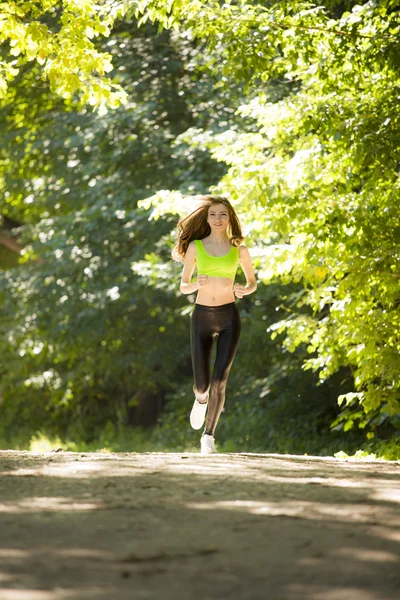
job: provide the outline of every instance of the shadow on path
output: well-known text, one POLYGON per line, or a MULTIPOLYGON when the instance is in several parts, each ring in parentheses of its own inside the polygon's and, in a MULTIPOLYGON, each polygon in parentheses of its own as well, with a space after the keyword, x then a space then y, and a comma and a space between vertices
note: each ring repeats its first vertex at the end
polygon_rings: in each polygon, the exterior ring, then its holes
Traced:
POLYGON ((366 463, 268 455, 222 454, 204 457, 197 454, 105 454, 0 452, 0 600, 132 599, 167 600, 223 600, 397 600, 400 596, 400 467, 398 463, 366 463))

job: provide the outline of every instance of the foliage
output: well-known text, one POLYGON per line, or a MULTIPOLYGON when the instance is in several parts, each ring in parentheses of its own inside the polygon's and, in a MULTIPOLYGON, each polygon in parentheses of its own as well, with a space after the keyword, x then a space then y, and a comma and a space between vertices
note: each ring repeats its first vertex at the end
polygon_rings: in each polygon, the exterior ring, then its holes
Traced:
POLYGON ((71 103, 67 111, 59 97, 48 93, 45 82, 36 82, 37 66, 23 68, 15 80, 12 94, 2 108, 3 135, 0 142, 0 178, 3 182, 2 212, 20 223, 26 244, 20 265, 0 275, 0 355, 8 358, 1 364, 2 430, 9 441, 20 434, 25 444, 36 430, 44 434, 68 436, 88 441, 110 421, 118 428, 125 424, 151 424, 163 407, 165 394, 181 379, 192 374, 187 347, 187 300, 176 293, 179 267, 170 260, 171 234, 176 220, 168 216, 155 227, 147 211, 137 207, 138 199, 169 184, 187 191, 201 191, 224 173, 224 168, 211 160, 208 151, 190 149, 182 142, 170 148, 179 134, 194 124, 196 118, 216 131, 220 120, 230 121, 230 108, 213 98, 211 81, 185 66, 199 50, 183 39, 165 32, 159 37, 152 25, 138 31, 134 22, 119 23, 107 41, 120 82, 128 89, 132 101, 118 110, 101 116, 71 103), (200 108, 206 104, 211 108, 206 115, 200 108), (28 103, 25 90, 31 90, 28 103))
MULTIPOLYGON (((175 418, 170 421, 168 415, 164 423, 150 430, 137 427, 116 427, 109 421, 101 432, 100 430, 92 441, 88 442, 77 437, 71 438, 45 435, 39 431, 29 439, 14 437, 12 441, 12 448, 38 452, 58 451, 61 447, 64 451, 81 452, 179 452, 197 452, 199 448, 198 439, 187 429, 187 417, 180 425, 175 418)), ((319 435, 319 445, 315 439, 313 443, 317 455, 332 456, 341 460, 398 460, 400 455, 399 440, 393 440, 389 443, 380 441, 379 446, 368 443, 364 450, 357 449, 357 438, 353 436, 336 434, 333 439, 327 430, 319 435), (341 444, 348 450, 336 452, 336 447, 341 444)), ((231 409, 228 418, 236 430, 232 432, 232 438, 219 437, 218 450, 224 452, 236 452, 239 448, 246 452, 300 453, 298 444, 289 437, 285 440, 280 438, 280 427, 276 427, 274 445, 267 443, 257 445, 250 435, 248 439, 242 439, 238 424, 240 415, 231 409)), ((307 449, 306 455, 312 455, 309 444, 312 438, 306 436, 310 433, 306 429, 303 433, 303 448, 307 449)), ((10 448, 10 441, 0 439, 0 448, 5 449, 10 448)), ((272 428, 271 421, 268 422, 267 431, 272 428)))
POLYGON ((0 247, 0 269, 5 269, 17 266, 18 262, 18 258, 15 253, 13 253, 5 248, 4 247, 0 247))
POLYGON ((95 40, 100 36, 109 36, 116 19, 122 15, 122 5, 112 0, 106 0, 100 4, 92 0, 81 2, 74 0, 25 0, 21 2, 2 2, 0 8, 0 43, 8 46, 7 56, 0 64, 0 98, 7 96, 8 88, 25 64, 33 61, 40 66, 41 77, 49 82, 52 91, 69 100, 77 91, 81 96, 82 103, 88 103, 102 113, 107 112, 107 107, 115 108, 127 100, 126 93, 105 74, 112 71, 111 54, 97 51, 95 40))
MULTIPOLYGON (((399 71, 399 2, 365 2, 333 16, 334 3, 327 7, 301 2, 273 2, 264 7, 251 2, 197 2, 161 3, 156 1, 138 3, 145 18, 158 19, 164 27, 179 26, 194 39, 200 39, 206 46, 209 58, 207 68, 220 70, 223 78, 233 77, 246 83, 247 98, 239 110, 241 115, 255 120, 256 132, 229 130, 217 135, 199 129, 184 134, 194 145, 208 146, 214 157, 230 166, 216 190, 229 195, 245 216, 259 255, 259 277, 265 282, 302 283, 304 290, 293 302, 293 312, 271 328, 273 335, 286 330, 285 348, 292 350, 305 343, 310 355, 303 368, 317 371, 322 382, 346 365, 352 370, 355 390, 338 398, 343 410, 333 426, 366 428, 371 439, 380 425, 390 421, 397 428, 400 410, 400 322, 398 286, 400 267, 398 214, 400 153, 397 140, 399 71)), ((168 195, 161 204, 159 195, 153 199, 156 211, 171 210, 168 195)))
POLYGON ((43 2, 20 3, 2 2, 6 21, 17 24, 18 40, 2 47, 4 66, 12 80, 1 105, 0 186, 3 192, 2 213, 21 223, 26 247, 20 265, 0 274, 0 336, 2 405, 2 436, 27 444, 35 432, 106 448, 132 442, 123 427, 154 418, 163 410, 159 426, 139 439, 156 447, 194 448, 198 434, 188 433, 187 414, 191 396, 191 369, 188 342, 190 302, 178 295, 179 266, 169 260, 177 217, 191 208, 191 195, 211 190, 229 195, 241 215, 260 284, 256 295, 239 302, 244 326, 240 349, 229 381, 229 400, 218 430, 223 449, 331 453, 341 447, 349 456, 360 448, 366 431, 369 440, 364 450, 378 454, 381 443, 395 456, 399 446, 395 439, 385 441, 399 425, 399 374, 398 241, 399 149, 397 144, 399 67, 398 56, 399 2, 326 2, 323 6, 304 2, 199 1, 195 0, 103 2, 90 31, 93 2, 43 2), (37 22, 52 44, 49 56, 41 65, 40 48, 31 43, 30 24, 37 22), (129 99, 122 107, 104 113, 114 92, 123 89, 129 99), (64 52, 71 52, 57 82, 50 65, 63 60, 64 52), (100 86, 93 113, 84 105, 98 81, 100 86), (114 67, 107 78, 97 71, 96 60, 114 67), (73 14, 83 19, 75 35, 71 30, 73 14), (86 49, 95 62, 80 64, 86 49), (63 34, 73 41, 61 45, 63 34), (114 20, 127 13, 125 21, 114 20))

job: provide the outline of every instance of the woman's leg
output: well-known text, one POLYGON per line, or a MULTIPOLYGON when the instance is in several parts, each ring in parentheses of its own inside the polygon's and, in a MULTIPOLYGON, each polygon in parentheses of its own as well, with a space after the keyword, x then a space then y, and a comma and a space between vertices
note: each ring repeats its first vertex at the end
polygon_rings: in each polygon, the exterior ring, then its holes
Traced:
POLYGON ((208 310, 208 307, 196 305, 193 311, 191 321, 191 352, 194 382, 193 390, 197 399, 201 402, 207 401, 208 394, 210 386, 210 366, 213 338, 213 333, 212 329, 213 323, 213 312, 208 310))
POLYGON ((229 374, 237 349, 240 333, 241 326, 239 313, 236 304, 230 304, 226 311, 216 315, 216 323, 220 320, 220 325, 221 329, 218 336, 216 358, 211 383, 211 389, 208 404, 208 409, 204 433, 213 435, 225 402, 225 391, 229 374))

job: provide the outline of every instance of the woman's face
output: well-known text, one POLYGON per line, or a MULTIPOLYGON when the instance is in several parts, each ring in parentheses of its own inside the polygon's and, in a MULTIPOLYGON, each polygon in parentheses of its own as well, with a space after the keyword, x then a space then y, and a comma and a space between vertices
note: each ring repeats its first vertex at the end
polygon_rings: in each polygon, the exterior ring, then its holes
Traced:
POLYGON ((207 221, 210 226, 212 230, 219 231, 225 231, 229 224, 229 212, 227 207, 223 204, 218 203, 210 206, 208 210, 208 216, 207 221))

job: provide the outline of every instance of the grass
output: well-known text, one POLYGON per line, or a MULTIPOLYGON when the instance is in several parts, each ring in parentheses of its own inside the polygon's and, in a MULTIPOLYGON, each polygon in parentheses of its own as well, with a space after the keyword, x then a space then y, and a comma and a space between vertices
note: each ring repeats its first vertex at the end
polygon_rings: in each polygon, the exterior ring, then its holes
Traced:
MULTIPOLYGON (((77 452, 125 452, 129 453, 136 452, 140 453, 151 452, 199 452, 199 442, 200 432, 189 432, 187 438, 181 436, 178 443, 171 443, 171 438, 167 435, 164 442, 161 428, 144 429, 138 428, 126 428, 118 432, 108 425, 96 440, 89 442, 79 440, 63 439, 59 436, 49 436, 42 432, 38 432, 31 436, 28 442, 23 442, 15 439, 10 441, 0 440, 0 449, 24 450, 36 453, 41 453, 59 450, 77 452)), ((357 460, 400 460, 400 442, 399 438, 394 439, 376 444, 367 443, 365 448, 360 449, 353 453, 348 453, 339 449, 331 454, 334 458, 357 460)), ((233 440, 228 439, 217 445, 219 452, 233 452, 238 451, 233 440)), ((247 452, 286 453, 277 449, 261 449, 248 447, 247 452)), ((246 451, 242 447, 240 451, 246 451)))

